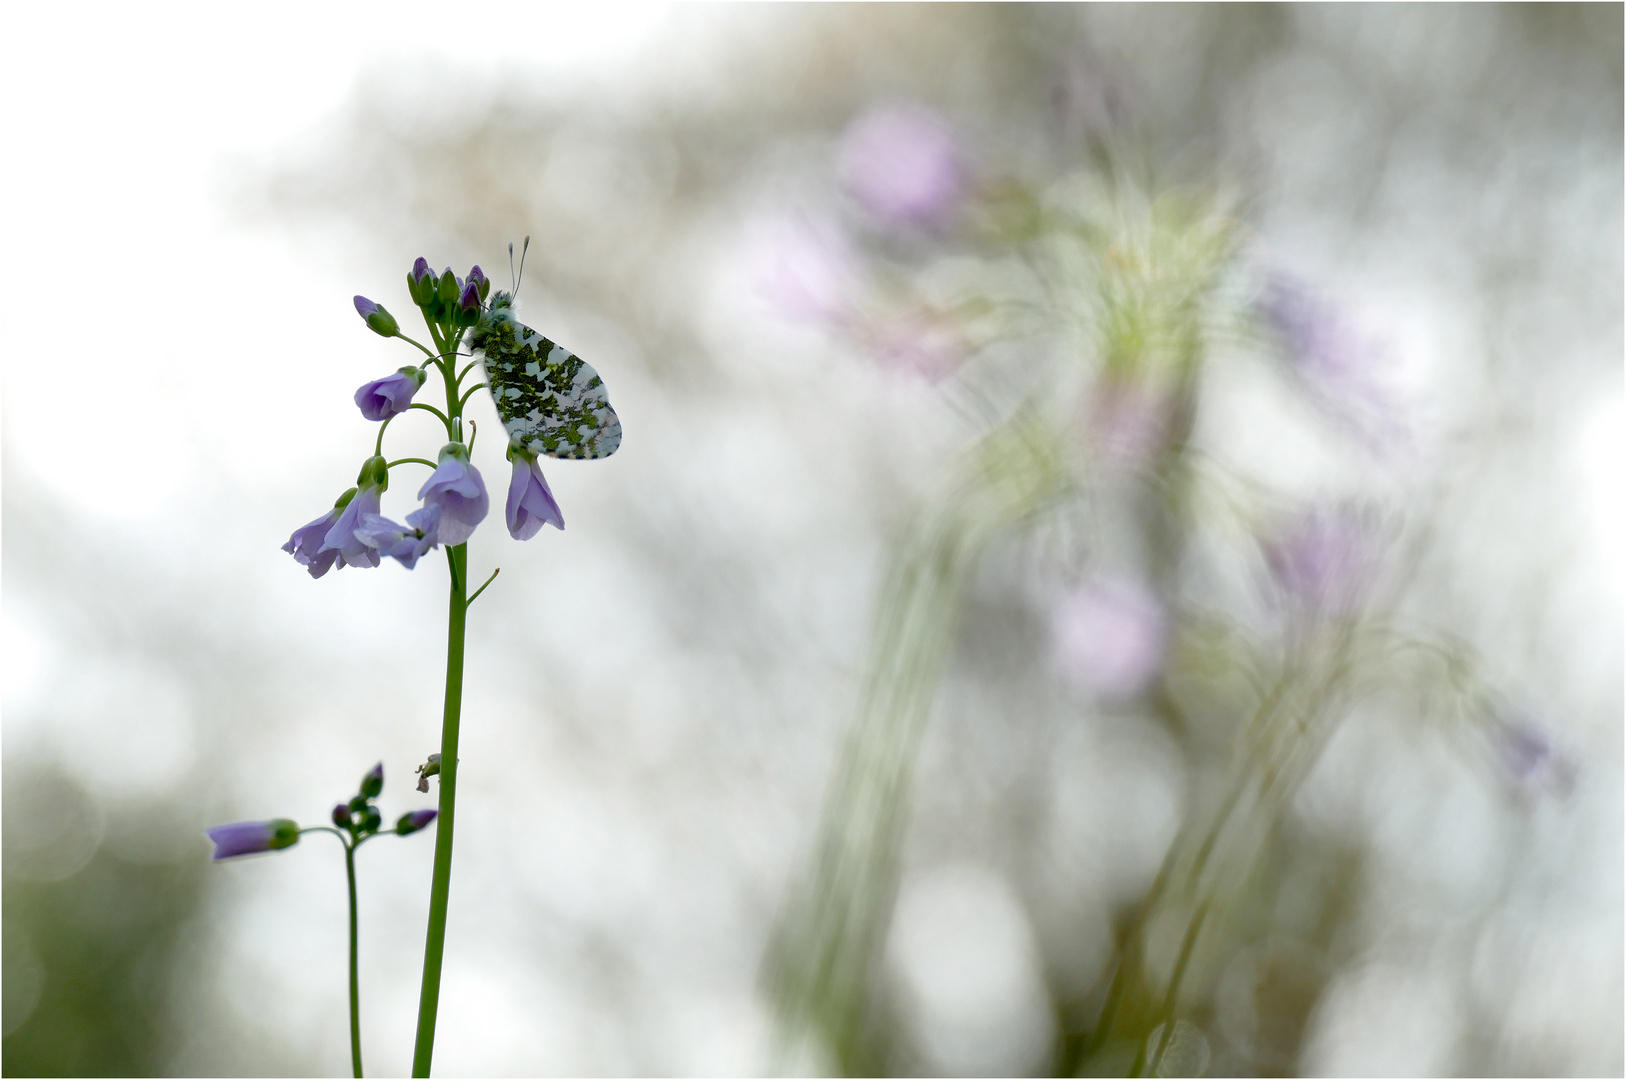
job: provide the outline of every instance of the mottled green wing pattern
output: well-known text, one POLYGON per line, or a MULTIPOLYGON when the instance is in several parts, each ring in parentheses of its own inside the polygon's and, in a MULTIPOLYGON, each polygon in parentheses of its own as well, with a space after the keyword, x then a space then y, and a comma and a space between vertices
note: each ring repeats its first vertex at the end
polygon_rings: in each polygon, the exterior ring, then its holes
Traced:
POLYGON ((606 388, 594 369, 575 355, 515 320, 508 309, 506 294, 499 293, 469 340, 480 357, 500 416, 510 437, 532 452, 562 459, 596 459, 613 454, 621 442, 621 423, 608 401, 606 388))

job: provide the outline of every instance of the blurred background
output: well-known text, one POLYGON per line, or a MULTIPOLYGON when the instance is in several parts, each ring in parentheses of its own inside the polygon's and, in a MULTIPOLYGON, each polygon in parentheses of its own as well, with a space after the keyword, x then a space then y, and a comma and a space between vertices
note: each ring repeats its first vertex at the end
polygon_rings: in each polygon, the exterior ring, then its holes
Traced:
MULTIPOLYGON (((354 387, 412 360, 355 318, 352 293, 410 314, 403 276, 417 256, 507 283, 506 243, 532 236, 518 315, 597 366, 627 432, 614 458, 545 466, 569 527, 516 545, 494 514, 470 542, 472 572, 504 571, 471 612, 459 826, 435 1071, 441 1074, 1619 1075, 1623 1071, 1622 9, 1602 6, 496 6, 453 18, 444 7, 287 5, 263 17, 208 7, 16 13, 4 277, 36 316, 12 308, 3 374, 4 1070, 8 1075, 343 1075, 347 1069, 343 859, 320 835, 278 854, 210 866, 207 825, 286 815, 314 825, 382 758, 385 816, 431 804, 410 774, 438 744, 445 577, 442 559, 310 577, 277 547, 349 485, 376 432, 352 406, 354 387)), ((428 839, 379 842, 360 856, 363 1042, 370 1072, 408 1071, 433 852, 428 839)), ((390 456, 428 454, 441 440, 409 416, 389 429, 390 456)), ((474 454, 498 496, 507 467, 491 437, 474 454)), ((404 475, 384 500, 400 519, 418 482, 404 475)))

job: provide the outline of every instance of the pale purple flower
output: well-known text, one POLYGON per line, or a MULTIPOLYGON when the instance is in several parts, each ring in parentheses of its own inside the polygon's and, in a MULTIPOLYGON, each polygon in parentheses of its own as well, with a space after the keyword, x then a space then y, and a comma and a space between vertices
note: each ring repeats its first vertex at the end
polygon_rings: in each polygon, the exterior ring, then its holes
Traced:
POLYGON ((432 275, 432 271, 425 257, 419 256, 415 262, 411 271, 411 275, 415 281, 421 281, 425 276, 432 275))
POLYGON ((408 835, 424 828, 438 816, 438 811, 433 809, 421 809, 404 814, 399 820, 396 828, 399 835, 408 835))
POLYGON ((332 568, 340 553, 336 550, 324 550, 325 537, 341 515, 341 509, 337 506, 327 513, 296 530, 281 549, 293 555, 298 563, 307 568, 312 578, 319 578, 332 568))
POLYGON ((859 281, 856 256, 847 237, 831 225, 778 219, 757 225, 747 241, 748 286, 773 314, 787 321, 837 325, 848 320, 856 300, 859 281))
POLYGON ((299 838, 298 824, 290 819, 280 818, 263 821, 242 822, 213 827, 204 831, 215 846, 211 860, 218 861, 239 856, 284 848, 297 842, 299 838))
POLYGON ((512 457, 512 475, 506 503, 506 520, 511 536, 518 540, 528 540, 539 532, 544 524, 551 524, 560 531, 564 529, 562 513, 543 474, 536 458, 522 453, 514 453, 512 457))
POLYGON ((1361 605, 1371 585, 1375 567, 1375 539, 1365 518, 1352 510, 1341 508, 1332 510, 1317 509, 1300 518, 1284 534, 1264 545, 1265 559, 1273 579, 1284 596, 1297 605, 1326 614, 1348 615, 1361 605))
POLYGON ((964 347, 960 337, 949 327, 940 321, 918 318, 898 322, 881 333, 875 344, 876 356, 885 367, 923 377, 935 383, 954 371, 963 359, 964 347))
POLYGON ((365 515, 378 515, 380 507, 380 492, 377 486, 368 486, 361 489, 342 511, 324 537, 322 552, 336 552, 338 567, 352 566, 375 567, 380 563, 379 553, 356 535, 365 515))
POLYGON ((407 569, 413 569, 417 561, 438 543, 436 526, 440 517, 439 507, 424 507, 408 515, 408 525, 403 526, 379 514, 364 515, 356 530, 356 536, 361 542, 374 549, 383 557, 395 558, 407 569))
POLYGON ((1349 315, 1293 279, 1278 274, 1266 284, 1260 303, 1261 312, 1284 346, 1291 371, 1320 410, 1374 452, 1405 445, 1411 440, 1402 400, 1390 382, 1394 358, 1390 346, 1356 325, 1349 315))
POLYGON ((1166 395, 1139 382, 1108 381, 1098 388, 1091 405, 1091 436, 1100 459, 1108 468, 1124 471, 1135 471, 1146 467, 1166 437, 1168 422, 1168 403, 1166 395))
POLYGON ((1521 717, 1496 721, 1491 734, 1493 749, 1504 774, 1516 793, 1526 795, 1539 790, 1561 798, 1568 796, 1573 789, 1578 770, 1573 760, 1558 750, 1542 727, 1528 720, 1521 717))
POLYGON ((439 542, 449 547, 466 542, 489 511, 489 499, 480 472, 461 455, 467 453, 457 444, 449 444, 440 454, 438 467, 418 493, 426 508, 435 507, 440 514, 435 536, 439 542))
POLYGON ((937 113, 915 103, 874 108, 852 123, 842 137, 837 166, 842 185, 851 197, 879 223, 894 226, 930 227, 941 224, 957 210, 966 183, 962 152, 948 123, 937 113))
POLYGON ((1121 700, 1133 697, 1148 685, 1161 666, 1167 649, 1168 621, 1163 605, 1149 588, 1134 579, 1100 577, 1075 589, 1063 597, 1052 614, 1052 658, 1060 674, 1071 684, 1106 699, 1121 700))
POLYGON ((367 420, 380 421, 399 414, 408 409, 416 393, 424 383, 425 375, 419 368, 409 366, 389 375, 366 383, 355 392, 354 400, 367 420))

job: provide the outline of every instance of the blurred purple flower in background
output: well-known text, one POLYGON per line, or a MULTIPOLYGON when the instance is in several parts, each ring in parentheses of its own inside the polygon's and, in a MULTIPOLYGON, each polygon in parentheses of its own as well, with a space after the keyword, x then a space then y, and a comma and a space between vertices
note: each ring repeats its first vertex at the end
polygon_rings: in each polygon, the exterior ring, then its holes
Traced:
POLYGON ((1300 518, 1282 535, 1264 543, 1264 557, 1276 586, 1287 599, 1300 606, 1326 614, 1345 615, 1352 613, 1365 599, 1374 574, 1375 538, 1365 516, 1346 508, 1331 510, 1316 509, 1300 518))
POLYGON ((560 531, 564 529, 562 514, 534 455, 515 452, 512 457, 512 475, 506 503, 506 520, 511 536, 518 540, 528 540, 541 530, 543 524, 551 524, 560 531))
POLYGON ((832 225, 792 220, 774 220, 760 223, 747 240, 750 287, 773 314, 788 321, 821 324, 842 324, 850 317, 858 289, 857 258, 847 237, 832 225))
POLYGON ((1567 797, 1573 789, 1578 771, 1577 765, 1569 756, 1557 750, 1544 729, 1539 725, 1521 716, 1495 721, 1491 734, 1493 750, 1504 775, 1517 794, 1527 796, 1539 790, 1560 798, 1567 797))
POLYGON ((932 227, 944 223, 958 208, 966 184, 962 151, 948 123, 937 112, 916 103, 875 107, 856 119, 842 136, 836 167, 842 186, 860 207, 880 224, 893 227, 932 227))
POLYGON ((1090 435, 1100 461, 1109 468, 1127 472, 1137 471, 1148 465, 1165 438, 1168 416, 1166 395, 1142 383, 1107 380, 1099 385, 1090 405, 1090 435))
POLYGON ((964 347, 959 335, 942 322, 925 318, 910 318, 894 324, 880 334, 874 347, 878 361, 886 368, 922 377, 935 382, 952 373, 963 359, 964 347))
POLYGON ((1060 675, 1071 684, 1108 700, 1126 700, 1145 688, 1160 669, 1166 652, 1169 626, 1166 611, 1158 598, 1146 585, 1134 579, 1100 577, 1084 584, 1065 595, 1052 614, 1052 659, 1060 675))
POLYGON ((377 567, 380 561, 379 553, 356 534, 365 516, 379 514, 381 492, 378 487, 370 485, 362 488, 342 511, 324 537, 322 552, 336 552, 338 567, 352 566, 377 567))
POLYGON ((380 421, 407 411, 416 393, 424 383, 425 375, 419 368, 407 366, 387 376, 367 382, 355 392, 354 400, 367 420, 380 421))
POLYGON ((300 837, 297 823, 289 819, 280 818, 263 821, 242 822, 213 827, 204 831, 215 846, 211 860, 216 861, 244 855, 280 849, 296 843, 300 837))
POLYGON ((478 470, 464 459, 459 452, 449 446, 441 451, 437 469, 417 494, 427 508, 435 508, 439 515, 436 535, 437 541, 450 547, 466 542, 489 511, 489 500, 486 488, 478 470))
POLYGON ((1322 410, 1374 452, 1403 448, 1411 441, 1402 403, 1388 379, 1394 360, 1391 346, 1358 329, 1349 316, 1299 282, 1280 274, 1267 281, 1260 302, 1260 312, 1282 342, 1291 370, 1322 410))

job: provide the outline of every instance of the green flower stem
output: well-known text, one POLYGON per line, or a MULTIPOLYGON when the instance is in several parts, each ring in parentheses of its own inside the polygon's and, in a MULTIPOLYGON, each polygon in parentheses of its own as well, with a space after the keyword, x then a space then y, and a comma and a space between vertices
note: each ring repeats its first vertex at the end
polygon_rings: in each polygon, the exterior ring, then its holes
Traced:
POLYGON ((345 852, 349 905, 349 987, 350 1025, 354 1076, 360 1079, 363 1075, 359 1012, 358 935, 357 894, 354 860, 355 845, 345 844, 345 852))
POLYGON ((420 1005, 412 1076, 427 1078, 430 1074, 445 936, 453 845, 458 743, 464 659, 465 624, 467 604, 466 543, 447 550, 451 581, 449 601, 447 671, 440 765, 439 812, 420 1005))

